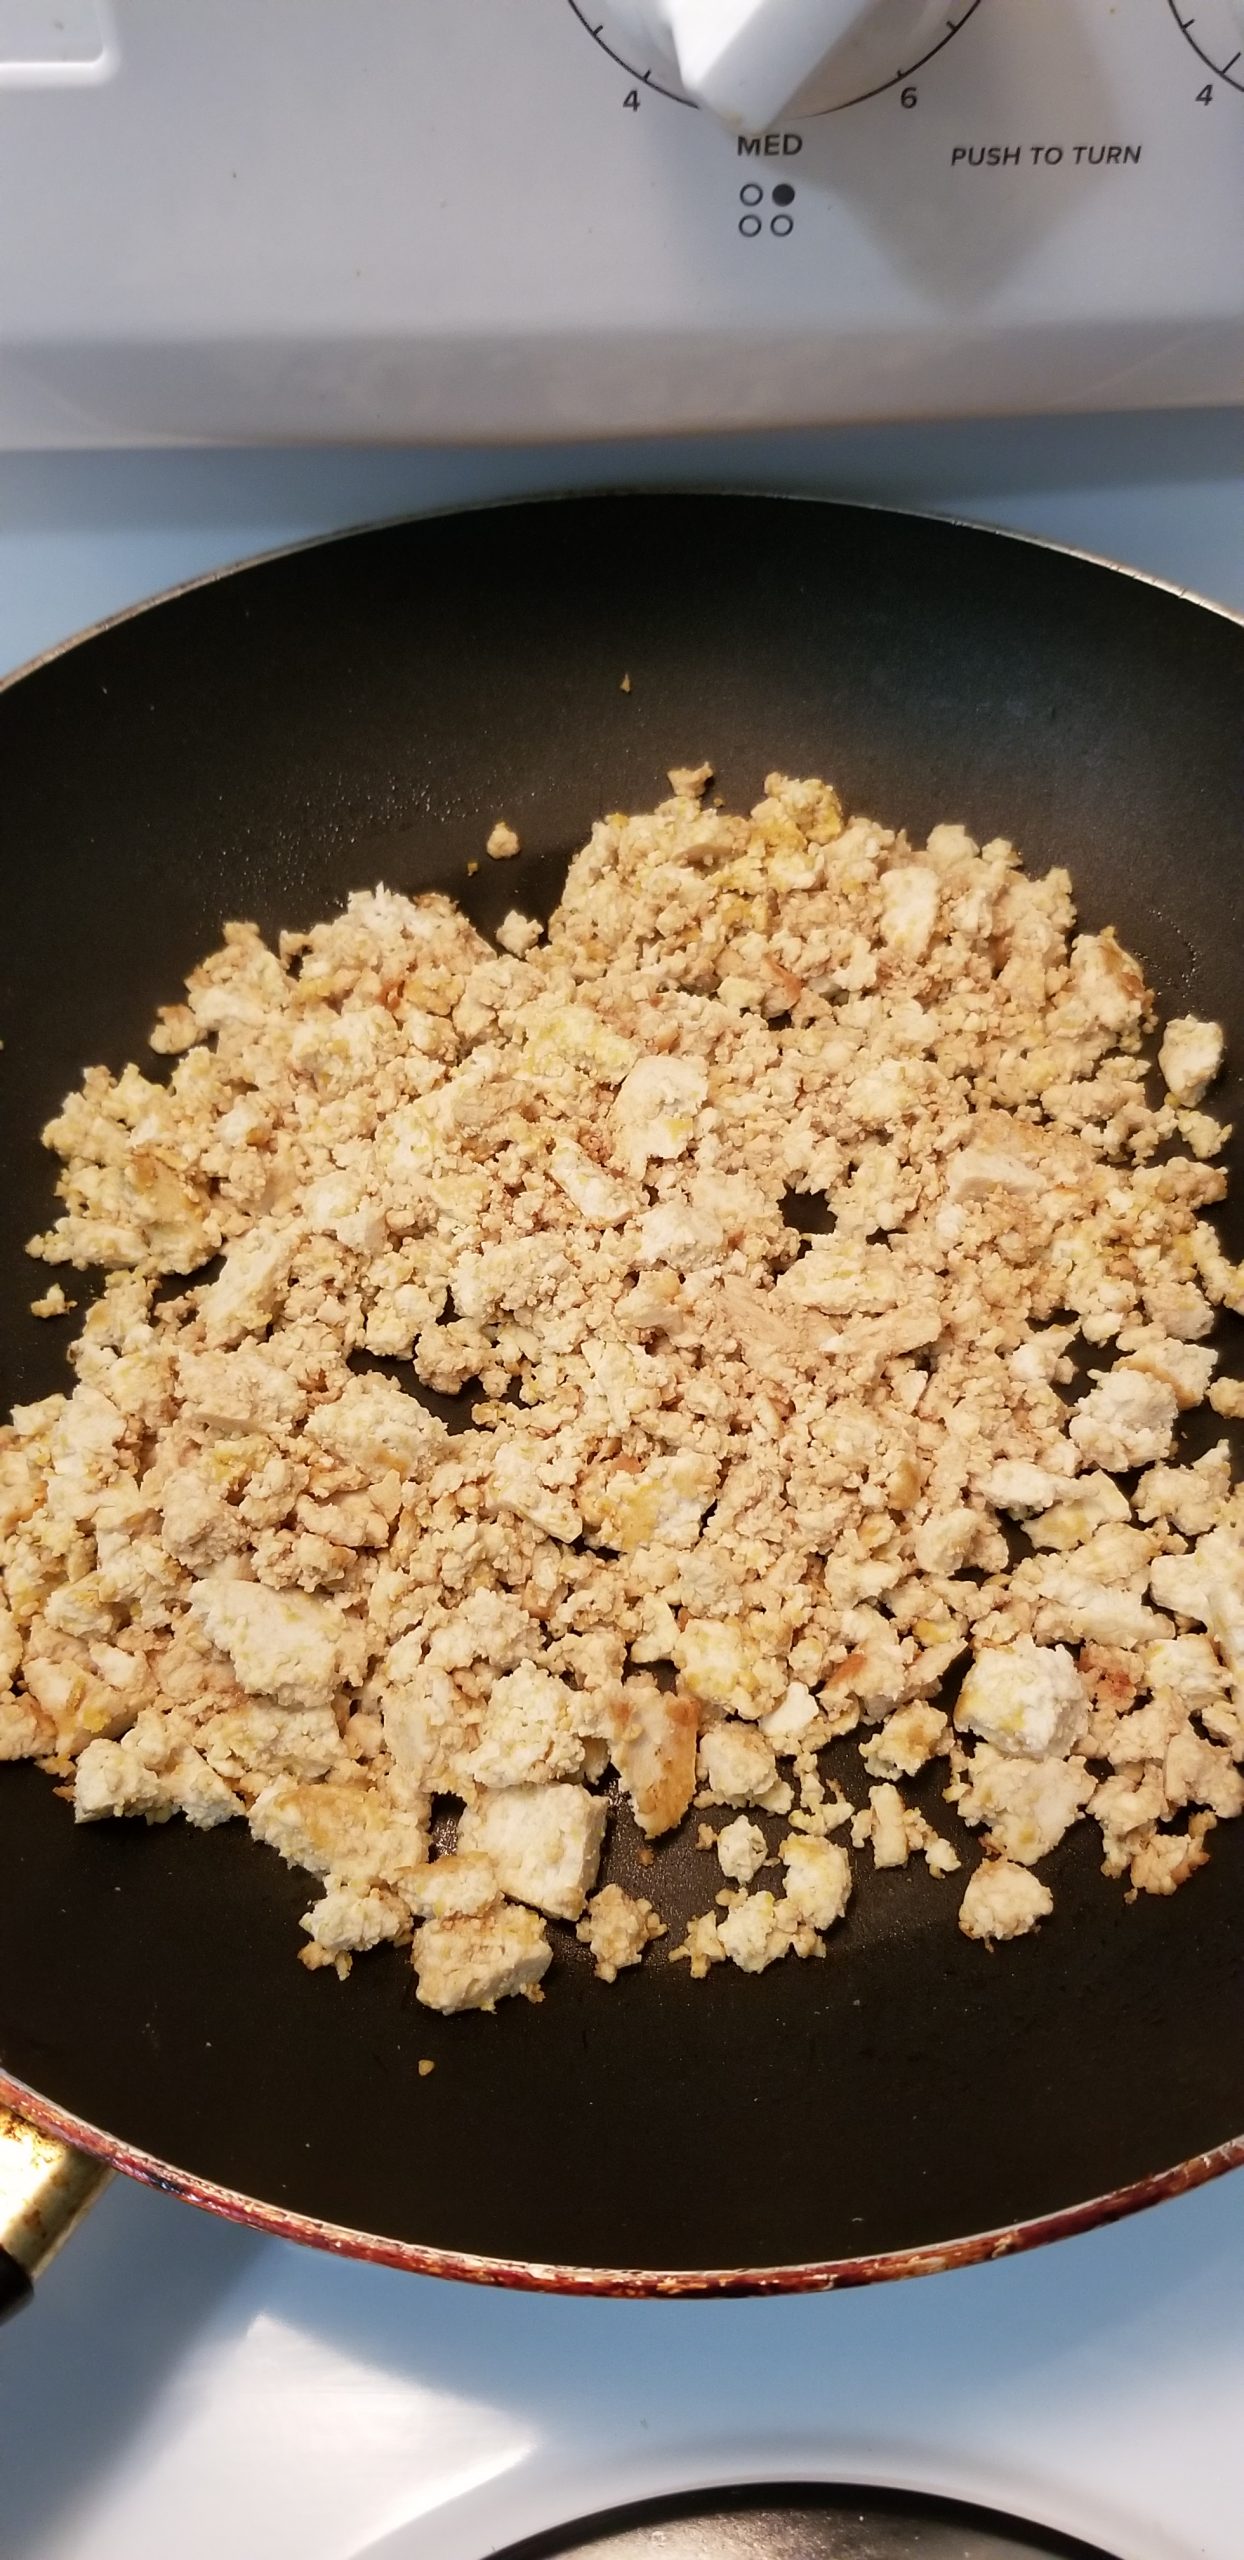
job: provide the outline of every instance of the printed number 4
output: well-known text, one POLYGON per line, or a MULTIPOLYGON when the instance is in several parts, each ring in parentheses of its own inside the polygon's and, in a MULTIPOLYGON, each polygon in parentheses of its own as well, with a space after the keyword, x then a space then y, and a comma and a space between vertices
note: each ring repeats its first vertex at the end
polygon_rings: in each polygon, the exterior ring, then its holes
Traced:
POLYGON ((640 105, 640 97, 638 89, 632 88, 627 94, 623 101, 624 108, 638 113, 640 105))
POLYGON ((1212 85, 1208 83, 1196 93, 1198 102, 1204 104, 1211 104, 1214 95, 1212 85))

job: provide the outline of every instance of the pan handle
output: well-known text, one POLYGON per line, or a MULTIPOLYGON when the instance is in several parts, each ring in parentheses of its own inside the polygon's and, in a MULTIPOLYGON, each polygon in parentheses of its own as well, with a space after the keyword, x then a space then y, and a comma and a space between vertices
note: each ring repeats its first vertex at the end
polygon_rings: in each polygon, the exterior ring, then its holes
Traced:
POLYGON ((41 2131, 15 2111, 0 2102, 0 2320, 29 2300, 34 2279, 40 2274, 112 2174, 106 2164, 77 2151, 57 2137, 41 2131))

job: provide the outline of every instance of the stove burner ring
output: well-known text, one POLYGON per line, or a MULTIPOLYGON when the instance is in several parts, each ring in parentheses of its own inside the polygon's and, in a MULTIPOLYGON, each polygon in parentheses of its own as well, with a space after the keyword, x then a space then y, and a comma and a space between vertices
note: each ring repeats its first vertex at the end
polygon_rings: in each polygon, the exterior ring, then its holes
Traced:
POLYGON ((1079 2538, 1020 2523, 988 2510, 915 2493, 838 2486, 778 2484, 689 2493, 617 2508, 539 2534, 511 2547, 499 2560, 1118 2560, 1079 2538))

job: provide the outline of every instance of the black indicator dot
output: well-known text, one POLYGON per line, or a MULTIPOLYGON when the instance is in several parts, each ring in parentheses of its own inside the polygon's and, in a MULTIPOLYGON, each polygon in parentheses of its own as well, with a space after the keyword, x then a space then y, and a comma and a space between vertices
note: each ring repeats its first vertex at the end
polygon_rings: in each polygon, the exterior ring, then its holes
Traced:
POLYGON ((796 189, 791 183, 782 182, 774 186, 772 193, 772 201, 775 205, 783 207, 789 206, 795 199, 796 189))

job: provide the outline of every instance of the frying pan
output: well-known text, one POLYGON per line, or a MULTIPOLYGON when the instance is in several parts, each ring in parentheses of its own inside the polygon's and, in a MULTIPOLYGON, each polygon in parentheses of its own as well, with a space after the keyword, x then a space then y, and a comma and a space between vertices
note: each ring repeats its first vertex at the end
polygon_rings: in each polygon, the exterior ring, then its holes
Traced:
MULTIPOLYGON (((546 502, 371 530, 212 579, 58 653, 0 694, 6 917, 1 956, 0 1330, 4 1406, 63 1384, 63 1331, 28 1317, 37 1278, 21 1243, 48 1219, 52 1176, 35 1134, 88 1061, 139 1058, 153 1013, 233 916, 308 926, 362 882, 452 891, 484 929, 513 904, 547 911, 594 814, 662 796, 666 766, 710 756, 730 803, 747 805, 772 767, 832 776, 849 805, 920 832, 944 817, 1017 839, 1032 867, 1068 864, 1089 926, 1113 922, 1149 968, 1164 1008, 1218 1017, 1243 1055, 1244 630, 1229 616, 1081 557, 949 523, 772 498, 651 496, 546 502), (467 870, 499 813, 520 830, 522 861, 467 870)), ((321 2245, 441 2274, 565 2288, 684 2293, 851 2283, 1000 2253, 1130 2208, 1244 2159, 1244 1822, 1215 1832, 1209 1868, 1172 1902, 1126 1899, 1100 1876, 1096 1827, 1079 1826, 1048 1863, 1056 1914, 1040 1934, 993 1957, 956 1931, 956 1889, 916 1872, 869 1874, 824 1962, 692 1982, 665 1950, 607 1991, 566 1929, 544 2005, 445 2020, 415 2006, 409 1962, 392 1950, 358 1961, 348 1988, 294 1961, 309 1886, 231 1824, 211 1833, 110 1822, 79 1831, 43 1776, 20 1765, 0 1773, 0 2090, 41 2130, 221 2212, 321 2245)), ((621 1822, 606 1873, 649 1888, 671 1921, 704 1904, 703 1859, 676 1837, 645 1877, 621 1822)), ((1239 1198, 1221 1220, 1229 1251, 1243 1250, 1239 1198)))

